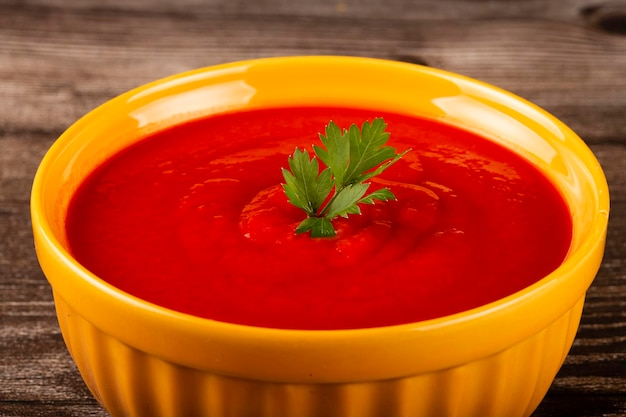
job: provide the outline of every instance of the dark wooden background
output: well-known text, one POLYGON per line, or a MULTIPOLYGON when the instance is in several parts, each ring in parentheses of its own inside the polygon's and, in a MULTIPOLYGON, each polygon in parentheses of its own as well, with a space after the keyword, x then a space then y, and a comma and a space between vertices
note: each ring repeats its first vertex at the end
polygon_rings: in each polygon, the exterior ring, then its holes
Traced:
POLYGON ((626 1, 599 0, 513 0, 509 1, 313 0, 154 0, 0 0, 0 416, 59 417, 108 416, 86 390, 65 348, 57 326, 50 290, 38 267, 33 248, 29 217, 29 192, 36 167, 48 147, 68 125, 95 106, 134 86, 175 73, 222 62, 267 56, 324 54, 368 56, 414 62, 457 72, 506 88, 544 107, 573 128, 589 144, 605 168, 612 195, 612 207, 605 261, 590 291, 578 337, 560 373, 535 416, 597 417, 626 416, 626 1))

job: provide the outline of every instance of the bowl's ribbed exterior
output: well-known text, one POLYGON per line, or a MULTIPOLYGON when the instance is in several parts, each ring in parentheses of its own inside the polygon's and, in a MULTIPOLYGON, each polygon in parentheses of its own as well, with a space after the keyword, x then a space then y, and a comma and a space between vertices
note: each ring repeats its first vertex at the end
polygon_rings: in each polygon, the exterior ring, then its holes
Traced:
POLYGON ((584 300, 584 296, 564 315, 541 331, 501 352, 453 368, 388 380, 358 381, 352 383, 294 384, 241 379, 180 366, 138 350, 104 333, 87 321, 55 294, 55 302, 61 330, 69 350, 90 390, 114 417, 365 417, 515 417, 530 416, 543 398, 572 345, 580 321, 584 300))

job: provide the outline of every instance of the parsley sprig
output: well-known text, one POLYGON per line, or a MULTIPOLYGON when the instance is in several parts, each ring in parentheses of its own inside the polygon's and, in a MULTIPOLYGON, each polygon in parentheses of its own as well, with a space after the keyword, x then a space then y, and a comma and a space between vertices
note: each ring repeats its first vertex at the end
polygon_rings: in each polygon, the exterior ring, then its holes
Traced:
POLYGON ((310 231, 311 237, 331 237, 337 235, 331 221, 338 217, 347 218, 349 214, 361 214, 359 204, 374 204, 376 200, 380 201, 395 200, 394 194, 386 187, 366 194, 370 184, 365 181, 381 173, 401 158, 409 150, 397 155, 395 148, 385 145, 391 135, 386 131, 387 125, 382 118, 375 118, 372 123, 364 122, 360 130, 356 124, 342 130, 332 120, 326 128, 325 135, 319 134, 323 146, 313 145, 314 156, 310 157, 308 151, 296 148, 292 156, 288 158, 289 169, 282 168, 284 180, 283 189, 291 204, 305 211, 307 218, 297 226, 296 233, 305 233, 310 231), (321 172, 318 159, 326 166, 321 172))

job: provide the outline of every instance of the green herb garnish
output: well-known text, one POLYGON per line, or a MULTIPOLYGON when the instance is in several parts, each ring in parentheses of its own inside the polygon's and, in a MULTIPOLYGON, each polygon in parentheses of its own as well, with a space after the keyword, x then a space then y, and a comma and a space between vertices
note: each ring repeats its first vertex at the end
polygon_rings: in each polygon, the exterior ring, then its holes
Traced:
POLYGON ((365 182, 385 170, 400 159, 408 150, 398 155, 393 147, 385 145, 391 134, 385 131, 387 125, 382 118, 375 118, 372 123, 364 122, 360 130, 356 124, 352 124, 349 129, 342 130, 332 121, 326 126, 325 135, 319 135, 324 147, 313 145, 315 156, 310 157, 307 150, 296 149, 288 161, 290 170, 282 169, 285 182, 283 188, 291 204, 305 211, 308 217, 297 226, 296 233, 310 232, 312 237, 331 237, 337 235, 331 221, 340 216, 346 218, 351 214, 361 214, 359 204, 374 204, 376 200, 380 201, 395 200, 394 194, 387 188, 382 188, 370 193, 366 194, 370 184, 365 182), (318 158, 326 167, 320 173, 318 158))

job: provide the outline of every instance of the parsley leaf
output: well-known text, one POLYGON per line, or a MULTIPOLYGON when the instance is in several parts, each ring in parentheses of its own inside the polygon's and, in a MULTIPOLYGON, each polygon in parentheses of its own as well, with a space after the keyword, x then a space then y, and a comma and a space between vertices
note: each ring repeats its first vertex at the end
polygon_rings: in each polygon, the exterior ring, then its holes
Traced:
POLYGON ((309 217, 313 217, 317 215, 320 207, 333 187, 333 182, 331 178, 331 172, 328 168, 319 173, 319 165, 316 158, 310 159, 307 150, 300 150, 296 148, 293 155, 289 159, 288 163, 291 171, 282 169, 286 184, 283 184, 283 188, 291 204, 305 211, 309 217), (291 173, 297 173, 297 176, 291 173))
POLYGON ((376 118, 371 122, 365 121, 361 128, 354 124, 347 129, 341 130, 332 120, 327 126, 324 135, 319 135, 323 146, 313 145, 315 156, 310 157, 308 151, 296 149, 288 161, 289 169, 282 168, 284 180, 283 189, 291 204, 305 211, 307 218, 297 226, 296 233, 310 232, 312 237, 331 237, 337 235, 331 221, 339 216, 347 218, 349 214, 361 214, 359 204, 373 204, 377 201, 395 200, 395 195, 387 188, 383 188, 366 195, 370 184, 364 182, 381 173, 401 158, 409 150, 397 155, 395 148, 386 145, 390 135, 386 130, 387 125, 382 118, 376 118), (326 167, 320 173, 319 159, 326 167))

